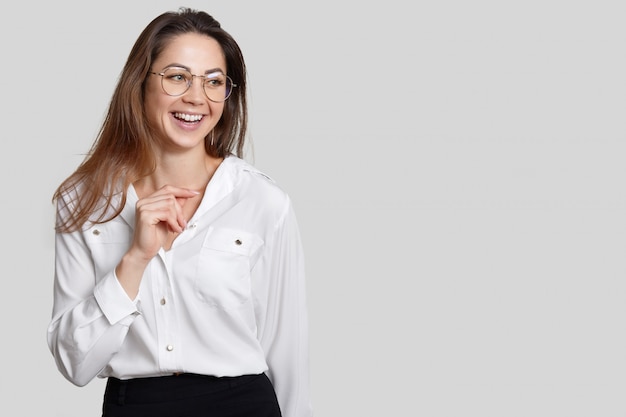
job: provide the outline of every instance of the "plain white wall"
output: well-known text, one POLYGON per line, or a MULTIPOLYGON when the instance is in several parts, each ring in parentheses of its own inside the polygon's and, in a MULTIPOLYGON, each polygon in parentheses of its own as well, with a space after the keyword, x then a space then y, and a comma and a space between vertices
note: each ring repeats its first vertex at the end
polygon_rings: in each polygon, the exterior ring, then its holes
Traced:
POLYGON ((96 380, 79 389, 58 374, 44 340, 52 303, 53 255, 53 209, 50 199, 54 188, 75 168, 95 137, 118 74, 137 35, 154 16, 186 4, 212 13, 242 46, 249 68, 253 162, 276 179, 293 197, 301 225, 307 260, 310 307, 313 399, 317 417, 374 416, 576 417, 625 415, 626 335, 626 197, 625 193, 626 29, 621 1, 529 1, 521 2, 444 0, 435 2, 287 1, 118 1, 37 0, 11 3, 2 7, 0 90, 3 98, 0 176, 3 220, 0 398, 2 416, 98 417, 105 381, 96 380))

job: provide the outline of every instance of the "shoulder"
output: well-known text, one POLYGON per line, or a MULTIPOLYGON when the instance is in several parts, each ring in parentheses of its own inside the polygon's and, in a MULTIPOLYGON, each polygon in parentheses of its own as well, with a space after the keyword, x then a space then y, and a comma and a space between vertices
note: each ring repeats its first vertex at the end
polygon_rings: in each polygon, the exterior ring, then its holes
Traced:
POLYGON ((230 156, 227 161, 235 171, 239 183, 245 190, 245 194, 246 198, 257 200, 259 207, 263 207, 270 210, 278 212, 277 214, 284 215, 291 205, 291 201, 288 194, 271 176, 244 160, 234 156, 230 156))
POLYGON ((253 188, 285 195, 286 197, 286 193, 271 176, 257 168, 255 166, 248 162, 235 156, 231 156, 226 159, 231 168, 240 182, 249 183, 253 188))
POLYGON ((234 155, 229 155, 224 161, 230 168, 232 170, 243 176, 248 175, 261 178, 265 181, 275 185, 276 181, 267 174, 263 172, 257 168, 249 162, 234 155))
POLYGON ((89 186, 84 180, 72 183, 68 183, 63 187, 55 197, 56 219, 56 226, 59 227, 63 224, 67 223, 81 211, 88 211, 89 215, 85 217, 85 221, 80 228, 85 228, 94 223, 99 222, 103 219, 115 217, 117 212, 116 208, 120 205, 124 195, 119 185, 114 191, 111 196, 99 195, 90 191, 89 186), (95 198, 95 202, 91 205, 89 200, 95 198))

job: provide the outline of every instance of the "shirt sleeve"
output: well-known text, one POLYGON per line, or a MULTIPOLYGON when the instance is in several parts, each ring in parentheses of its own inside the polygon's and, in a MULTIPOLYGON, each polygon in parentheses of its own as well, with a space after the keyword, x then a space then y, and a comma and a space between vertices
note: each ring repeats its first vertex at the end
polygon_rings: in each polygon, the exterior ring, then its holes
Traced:
POLYGON ((94 263, 88 246, 81 231, 69 233, 57 233, 55 237, 55 269, 53 291, 54 292, 52 318, 47 330, 47 342, 59 370, 67 380, 78 386, 83 386, 97 376, 119 349, 128 331, 130 325, 139 313, 137 306, 138 300, 131 300, 123 290, 112 270, 101 277, 96 276, 94 263))
POLYGON ((264 350, 268 367, 268 376, 272 382, 284 417, 312 417, 309 382, 309 365, 308 324, 305 281, 305 270, 303 249, 296 219, 291 203, 289 201, 286 210, 272 236, 266 243, 265 253, 253 268, 253 282, 258 291, 256 297, 257 304, 256 308, 259 340, 264 350))

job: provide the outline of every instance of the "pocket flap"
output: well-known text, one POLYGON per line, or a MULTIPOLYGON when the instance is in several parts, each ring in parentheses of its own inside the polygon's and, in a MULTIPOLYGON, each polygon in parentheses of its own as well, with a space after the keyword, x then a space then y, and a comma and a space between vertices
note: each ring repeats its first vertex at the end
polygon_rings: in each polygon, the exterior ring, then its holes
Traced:
POLYGON ((227 228, 215 228, 211 227, 208 232, 203 243, 203 247, 223 252, 236 253, 241 255, 250 256, 263 245, 263 240, 254 234, 239 230, 227 228))

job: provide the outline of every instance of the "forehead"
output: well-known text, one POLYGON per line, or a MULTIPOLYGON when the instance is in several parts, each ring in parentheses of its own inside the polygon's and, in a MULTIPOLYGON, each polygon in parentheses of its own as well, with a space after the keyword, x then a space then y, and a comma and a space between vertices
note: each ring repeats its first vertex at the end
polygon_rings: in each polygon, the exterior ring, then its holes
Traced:
POLYGON ((169 40, 162 51, 157 57, 154 62, 154 66, 158 68, 162 68, 173 65, 181 65, 187 67, 193 71, 197 71, 202 72, 208 69, 219 68, 226 70, 225 58, 223 51, 220 45, 215 39, 205 35, 196 33, 185 33, 187 34, 178 35, 169 40))

